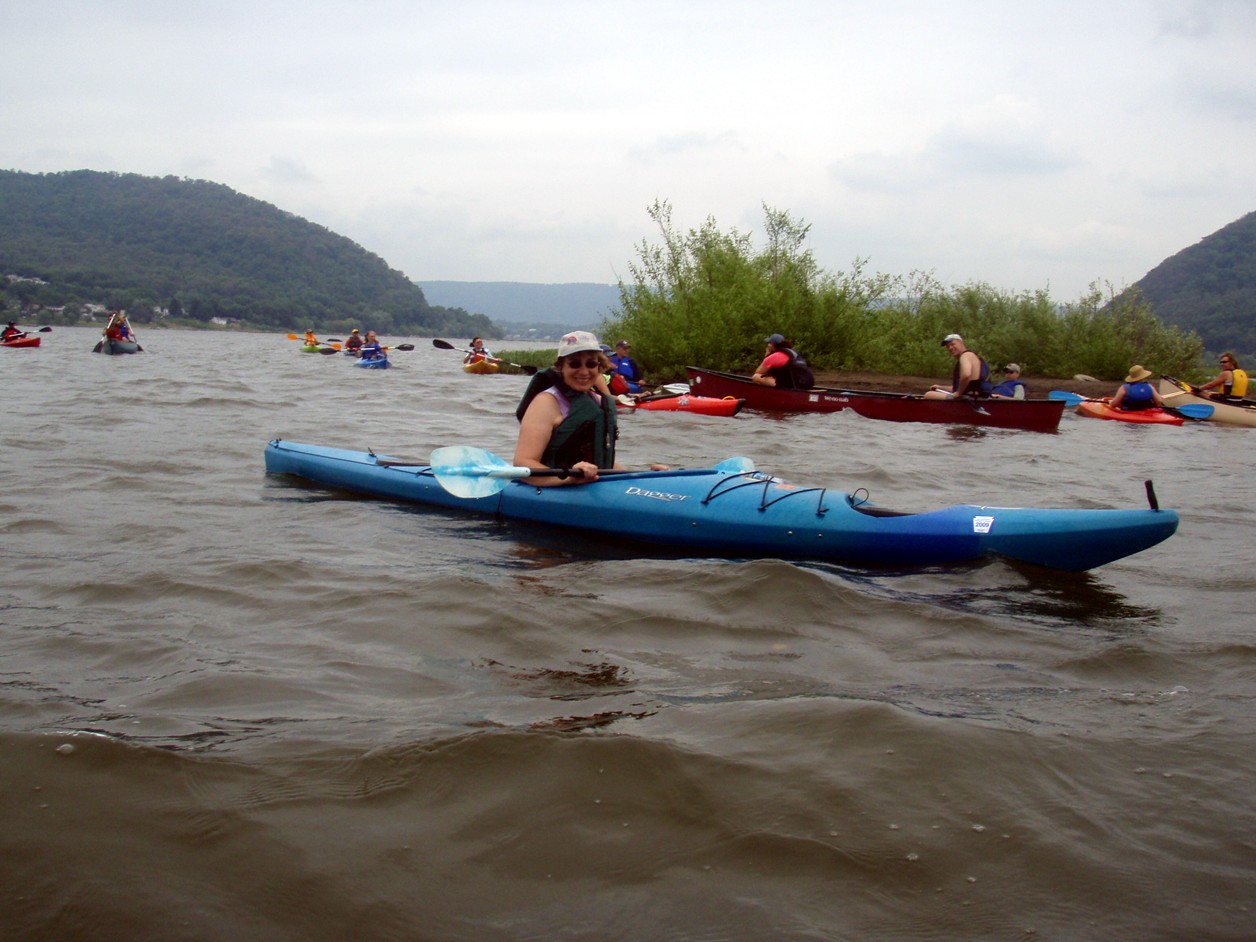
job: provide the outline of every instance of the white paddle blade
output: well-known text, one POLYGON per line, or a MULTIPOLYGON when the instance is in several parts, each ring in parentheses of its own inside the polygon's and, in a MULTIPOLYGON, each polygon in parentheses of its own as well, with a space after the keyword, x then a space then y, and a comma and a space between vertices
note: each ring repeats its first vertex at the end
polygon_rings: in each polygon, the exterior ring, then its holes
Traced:
POLYGON ((756 469, 753 461, 747 457, 741 456, 728 458, 715 465, 715 470, 727 473, 739 473, 752 472, 756 469))
POLYGON ((470 446, 447 446, 433 450, 430 459, 431 469, 438 483, 448 492, 459 498, 474 499, 488 497, 500 492, 510 480, 526 477, 531 473, 531 469, 512 465, 488 451, 470 446))

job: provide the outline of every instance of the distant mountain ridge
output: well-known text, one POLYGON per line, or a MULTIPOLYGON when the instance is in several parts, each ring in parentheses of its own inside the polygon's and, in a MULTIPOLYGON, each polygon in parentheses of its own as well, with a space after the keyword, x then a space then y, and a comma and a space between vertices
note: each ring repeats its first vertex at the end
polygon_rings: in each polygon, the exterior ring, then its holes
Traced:
POLYGON ((485 315, 500 324, 560 327, 559 333, 573 329, 591 329, 601 322, 619 302, 619 286, 593 283, 470 282, 441 280, 425 281, 419 283, 430 303, 457 308, 485 315))
MULTIPOLYGON (((1160 263, 1134 285, 1159 319, 1165 323, 1196 332, 1211 352, 1230 350, 1249 356, 1256 354, 1256 211, 1246 215, 1160 263)), ((1240 360, 1245 368, 1256 366, 1240 360)))
POLYGON ((0 276, 15 276, 0 285, 0 297, 10 309, 15 298, 23 311, 92 304, 124 309, 140 323, 153 318, 155 308, 195 321, 229 318, 257 326, 297 329, 363 326, 390 333, 494 333, 489 319, 432 306, 410 279, 361 246, 314 223, 216 183, 167 176, 162 178, 84 170, 45 174, 0 170, 0 276))

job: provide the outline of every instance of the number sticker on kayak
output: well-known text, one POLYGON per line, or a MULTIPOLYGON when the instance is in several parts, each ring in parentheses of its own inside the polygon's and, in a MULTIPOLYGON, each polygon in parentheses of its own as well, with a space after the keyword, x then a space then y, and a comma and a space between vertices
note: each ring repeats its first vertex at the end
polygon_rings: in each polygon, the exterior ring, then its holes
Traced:
POLYGON ((973 519, 973 532, 979 534, 988 534, 992 527, 995 518, 992 516, 975 516, 973 519))

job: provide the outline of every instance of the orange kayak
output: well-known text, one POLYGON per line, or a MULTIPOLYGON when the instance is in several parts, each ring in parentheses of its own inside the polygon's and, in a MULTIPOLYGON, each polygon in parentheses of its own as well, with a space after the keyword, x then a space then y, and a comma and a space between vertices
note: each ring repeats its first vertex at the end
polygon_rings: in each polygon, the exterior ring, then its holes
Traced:
POLYGON ((622 411, 644 410, 649 411, 667 411, 686 412, 707 415, 729 417, 736 415, 745 404, 745 400, 731 397, 719 398, 684 394, 645 397, 631 402, 617 399, 618 409, 622 411))
POLYGON ((1184 423, 1183 417, 1155 407, 1143 410, 1131 411, 1110 407, 1108 398, 1096 400, 1085 400, 1079 403, 1076 410, 1079 415, 1095 418, 1113 420, 1139 424, 1156 424, 1180 426, 1184 423))

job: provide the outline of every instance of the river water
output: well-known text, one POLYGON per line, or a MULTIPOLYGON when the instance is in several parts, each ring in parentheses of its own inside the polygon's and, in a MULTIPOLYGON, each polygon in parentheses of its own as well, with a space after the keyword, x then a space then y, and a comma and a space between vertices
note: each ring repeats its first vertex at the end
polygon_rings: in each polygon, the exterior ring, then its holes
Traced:
POLYGON ((264 474, 263 447, 273 436, 424 459, 434 446, 471 443, 509 458, 523 376, 466 377, 458 356, 417 337, 389 371, 356 370, 342 357, 303 354, 282 335, 141 331, 144 355, 93 356, 94 331, 56 328, 37 351, 0 351, 4 412, 0 469, 0 939, 375 940, 1252 939, 1256 934, 1256 718, 1251 607, 1255 481, 1245 462, 1256 432, 1212 426, 1135 427, 1065 415, 1058 435, 876 422, 850 414, 720 419, 654 412, 622 417, 621 461, 701 466, 738 454, 791 481, 867 491, 882 506, 915 511, 956 503, 1082 507, 1144 507, 1143 479, 1183 518, 1178 534, 1157 548, 1082 575, 1001 562, 902 572, 770 560, 649 559, 614 544, 526 526, 351 497, 264 474))

